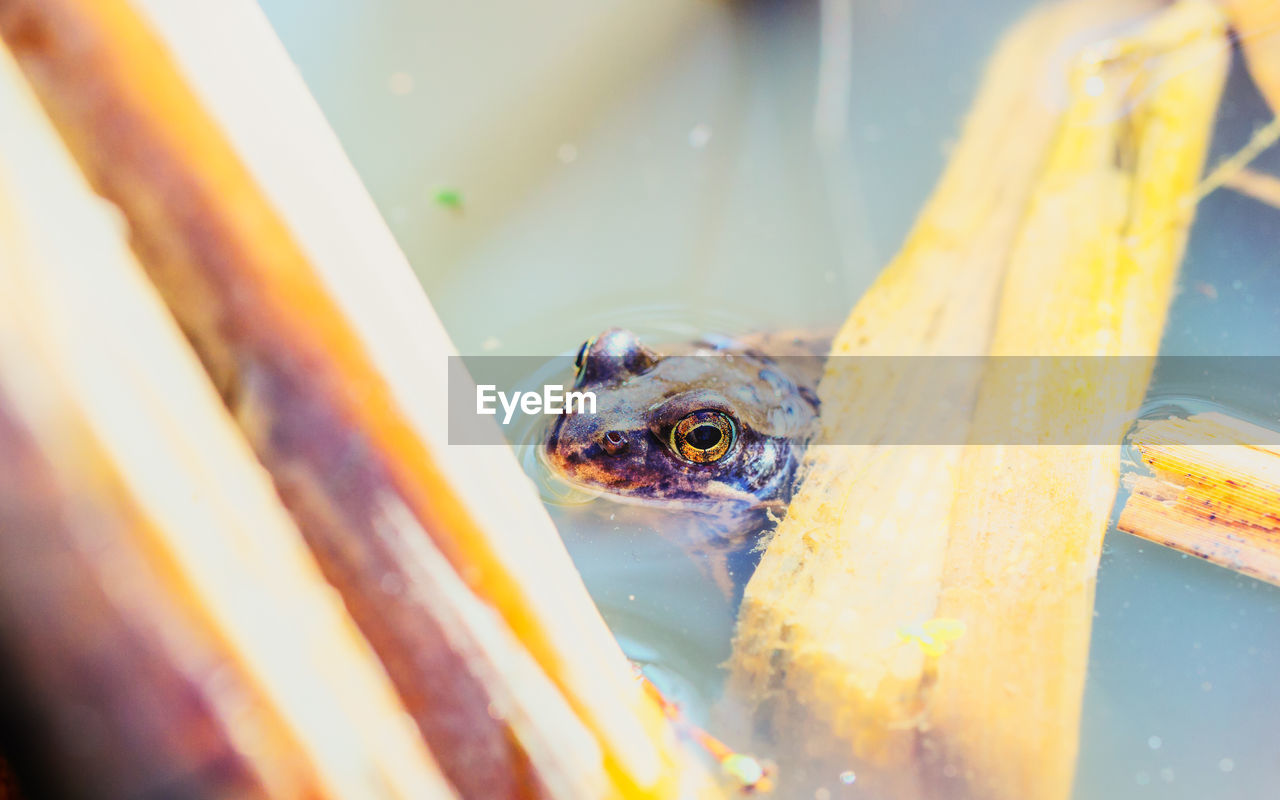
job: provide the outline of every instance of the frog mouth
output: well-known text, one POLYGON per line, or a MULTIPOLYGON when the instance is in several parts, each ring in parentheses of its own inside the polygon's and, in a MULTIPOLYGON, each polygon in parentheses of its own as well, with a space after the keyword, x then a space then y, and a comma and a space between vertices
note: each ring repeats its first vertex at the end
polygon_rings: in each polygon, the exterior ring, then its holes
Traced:
POLYGON ((567 477, 554 461, 546 446, 539 446, 532 449, 536 463, 536 482, 540 494, 545 500, 562 506, 584 505, 606 494, 602 488, 577 482, 567 477))
POLYGON ((683 513, 713 516, 735 516, 752 511, 765 505, 753 495, 727 483, 716 481, 707 482, 696 494, 685 496, 664 496, 655 494, 656 484, 631 480, 616 480, 607 484, 575 477, 558 462, 547 447, 537 448, 537 458, 540 464, 541 486, 546 496, 554 502, 565 505, 585 504, 597 499, 604 499, 612 503, 683 513))

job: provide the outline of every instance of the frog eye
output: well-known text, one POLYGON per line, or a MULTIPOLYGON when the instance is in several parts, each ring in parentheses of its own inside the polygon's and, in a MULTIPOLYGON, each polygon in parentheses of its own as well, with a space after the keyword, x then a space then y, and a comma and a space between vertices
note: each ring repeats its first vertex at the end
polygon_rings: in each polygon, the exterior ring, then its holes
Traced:
POLYGON ((711 463, 723 458, 736 440, 736 426, 732 418, 726 413, 715 410, 700 410, 689 414, 677 422, 671 433, 671 449, 682 458, 693 463, 711 463))

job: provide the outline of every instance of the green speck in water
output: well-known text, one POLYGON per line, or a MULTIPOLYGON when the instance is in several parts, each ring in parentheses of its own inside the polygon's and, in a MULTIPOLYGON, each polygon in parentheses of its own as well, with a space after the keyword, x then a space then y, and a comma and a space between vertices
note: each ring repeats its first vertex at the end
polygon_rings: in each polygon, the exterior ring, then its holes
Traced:
POLYGON ((451 187, 444 187, 436 190, 434 197, 435 202, 442 207, 454 210, 461 210, 463 203, 463 196, 459 189, 451 187))

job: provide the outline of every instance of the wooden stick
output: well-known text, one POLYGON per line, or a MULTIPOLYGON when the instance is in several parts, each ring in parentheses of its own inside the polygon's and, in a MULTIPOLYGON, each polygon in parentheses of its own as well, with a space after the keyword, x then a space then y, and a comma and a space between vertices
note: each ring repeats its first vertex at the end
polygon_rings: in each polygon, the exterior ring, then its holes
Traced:
MULTIPOLYGON (((798 742, 802 757, 826 756, 835 772, 856 765, 863 785, 879 780, 889 785, 881 793, 909 797, 919 794, 914 723, 922 709, 918 688, 924 663, 918 651, 901 643, 899 628, 934 616, 960 447, 816 447, 806 455, 808 473, 745 591, 734 645, 732 689, 758 706, 757 717, 777 732, 778 745, 798 742)), ((976 355, 986 351, 1000 281, 1038 171, 1056 131, 1057 110, 1042 101, 1043 89, 1065 42, 1085 31, 1145 9, 1079 2, 1036 13, 1007 36, 991 62, 953 158, 901 252, 857 304, 833 346, 833 362, 846 355, 976 355)), ((894 423, 883 412, 895 403, 866 401, 872 392, 894 392, 904 425, 937 387, 910 381, 910 374, 870 387, 853 369, 830 370, 821 383, 823 438, 833 441, 873 441, 875 432, 894 423)), ((957 424, 966 424, 975 386, 956 386, 957 424)), ((791 793, 813 792, 813 786, 791 787, 785 770, 779 778, 791 793)))
POLYGON ((1280 444, 1280 434, 1216 412, 1180 419, 1143 423, 1132 439, 1153 475, 1131 477, 1132 493, 1120 515, 1119 529, 1273 584, 1280 585, 1280 444))
MULTIPOLYGON (((1011 260, 991 351, 992 355, 1154 356, 1159 346, 1229 59, 1222 18, 1208 2, 1176 3, 1132 37, 1102 46, 1074 67, 1072 101, 1011 260)), ((966 450, 952 523, 937 615, 964 621, 968 630, 938 662, 925 739, 940 757, 931 774, 939 794, 959 779, 973 797, 1067 798, 1073 778, 1093 612, 1096 572, 1117 486, 1122 431, 1113 431, 1115 445, 979 446, 966 450)), ((1022 397, 1027 421, 1079 419, 1078 443, 1096 441, 1087 428, 1108 409, 1134 408, 1143 400, 1149 375, 1136 370, 1124 382, 1053 368, 1048 381, 1034 374, 1037 358, 986 379, 974 423, 979 430, 1019 423, 1005 418, 1011 397, 1022 397)))
MULTIPOLYGON (((754 700, 770 729, 808 756, 829 756, 833 770, 854 768, 859 784, 894 797, 1064 798, 1070 793, 1092 606, 1093 579, 1117 474, 1119 447, 816 447, 810 448, 807 476, 747 589, 734 655, 734 687, 754 700)), ((1012 396, 1051 419, 1070 419, 1077 392, 1068 381, 1047 398, 1030 397, 1014 375, 991 375, 981 387, 934 383, 861 385, 856 363, 839 354, 1141 355, 1155 353, 1193 205, 1192 199, 1227 62, 1222 20, 1209 3, 1179 3, 1127 38, 1102 42, 1071 59, 1093 26, 1111 26, 1150 7, 1069 2, 1038 13, 1009 35, 995 59, 955 158, 901 253, 853 311, 837 341, 822 387, 824 435, 831 441, 872 441, 876 426, 911 425, 920 394, 944 392, 956 402, 956 425, 1000 430, 1012 396), (1044 104, 1063 58, 1072 64, 1063 117, 1044 104), (893 392, 900 412, 887 420, 866 412, 895 404, 860 402, 866 392, 893 392)), ((1137 402, 1146 385, 1138 374, 1109 403, 1137 402)))

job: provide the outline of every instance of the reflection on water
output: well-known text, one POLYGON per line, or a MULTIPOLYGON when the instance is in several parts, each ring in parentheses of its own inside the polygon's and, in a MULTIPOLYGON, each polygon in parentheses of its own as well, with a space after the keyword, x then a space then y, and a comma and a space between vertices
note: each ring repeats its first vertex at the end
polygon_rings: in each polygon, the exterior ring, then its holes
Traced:
MULTIPOLYGON (((815 326, 839 320, 901 241, 942 166, 985 59, 1001 31, 1031 4, 1021 1, 873 0, 851 3, 848 97, 819 148, 813 132, 819 36, 816 3, 758 3, 650 4, 674 15, 670 30, 639 29, 607 70, 608 46, 593 51, 597 69, 547 67, 575 27, 597 24, 613 5, 564 0, 579 11, 559 18, 535 4, 460 4, 434 0, 261 0, 414 264, 462 353, 572 355, 582 340, 609 326, 626 326, 657 340, 775 326, 815 326), (464 198, 461 211, 440 207, 432 198, 440 185, 456 185, 464 198), (463 166, 467 159, 503 164, 500 176, 463 166)), ((1113 531, 1107 541, 1099 581, 1076 797, 1247 798, 1271 796, 1280 777, 1280 680, 1280 590, 1113 531)), ((550 509, 601 610, 627 650, 700 719, 718 695, 732 630, 732 609, 686 557, 630 509, 547 490, 550 509)), ((1220 190, 1201 205, 1162 350, 1177 355, 1280 355, 1280 214, 1254 201, 1220 190)), ((1220 113, 1213 160, 1239 147, 1268 114, 1237 63, 1220 113)), ((1204 404, 1248 413, 1248 396, 1232 387, 1176 386, 1150 403, 1204 404)), ((1280 175, 1280 152, 1273 148, 1255 166, 1280 175)), ((527 448, 521 454, 534 476, 541 475, 527 448)))

